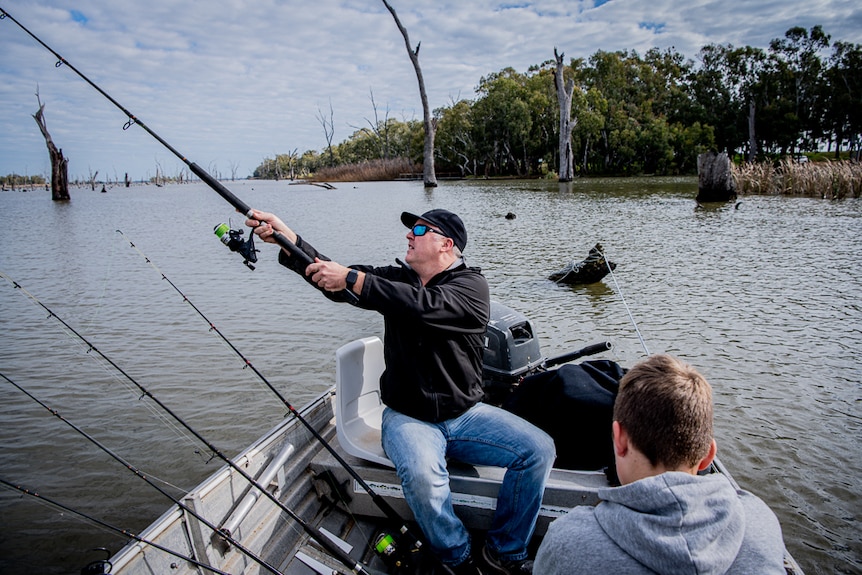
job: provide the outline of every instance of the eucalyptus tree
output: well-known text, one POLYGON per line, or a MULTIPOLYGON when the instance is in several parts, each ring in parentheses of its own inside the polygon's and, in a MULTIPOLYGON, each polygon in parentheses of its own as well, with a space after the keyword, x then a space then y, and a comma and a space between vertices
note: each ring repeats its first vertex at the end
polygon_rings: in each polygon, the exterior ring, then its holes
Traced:
POLYGON ((842 145, 846 142, 851 152, 855 150, 858 160, 862 134, 862 72, 862 45, 836 41, 829 59, 822 90, 829 96, 822 99, 824 106, 823 123, 835 145, 835 159, 839 158, 842 145))
POLYGON ((442 166, 450 167, 459 171, 462 177, 476 174, 478 164, 476 147, 473 137, 473 115, 471 102, 464 100, 459 100, 448 107, 435 110, 435 114, 438 118, 435 146, 435 152, 442 166))
POLYGON ((513 174, 520 176, 527 175, 530 164, 527 153, 529 139, 532 122, 526 89, 526 77, 510 67, 481 79, 477 92, 479 96, 473 107, 473 120, 474 136, 478 149, 479 161, 483 164, 485 175, 513 174))
MULTIPOLYGON (((406 119, 398 120, 390 119, 388 129, 390 144, 390 152, 392 158, 401 157, 408 158, 418 163, 424 156, 425 133, 424 126, 424 122, 416 119, 406 119)), ((435 136, 435 150, 436 148, 436 134, 435 136)))
POLYGON ((766 120, 759 123, 767 135, 761 137, 768 149, 770 140, 768 118, 775 116, 777 90, 770 81, 770 76, 766 73, 768 68, 768 59, 766 53, 761 49, 747 46, 731 50, 728 54, 728 65, 730 72, 730 80, 735 87, 737 108, 741 113, 747 107, 747 160, 752 163, 756 160, 758 152, 757 120, 759 115, 766 120))
POLYGON ((638 99, 640 59, 635 52, 622 51, 610 52, 600 50, 591 55, 583 71, 584 85, 588 90, 594 90, 601 94, 606 102, 600 140, 601 154, 601 171, 607 173, 636 173, 641 171, 641 163, 639 159, 637 139, 640 128, 638 120, 641 115, 638 99))
POLYGON ((559 128, 559 106, 556 95, 555 82, 552 69, 541 67, 534 70, 529 70, 525 77, 524 89, 526 102, 531 116, 531 121, 525 149, 525 161, 530 173, 536 172, 542 173, 540 163, 546 165, 549 170, 555 165, 554 170, 559 172, 559 166, 557 165, 559 140, 558 132, 559 128))
POLYGON ((602 170, 600 159, 597 167, 593 168, 590 160, 593 155, 592 145, 596 142, 601 141, 605 128, 605 121, 608 109, 608 101, 597 88, 590 88, 586 92, 576 87, 573 97, 574 101, 573 106, 577 119, 576 126, 573 136, 578 142, 579 156, 581 160, 581 171, 585 174, 602 170))
POLYGON ((683 138, 686 127, 694 121, 694 103, 690 87, 693 62, 672 48, 661 50, 653 47, 637 62, 637 78, 639 89, 635 97, 640 116, 641 130, 640 140, 642 168, 645 172, 666 174, 679 173, 682 165, 696 161, 696 156, 706 142, 698 141, 693 148, 683 147, 683 142, 691 139, 696 131, 683 138))
POLYGON ((377 141, 379 149, 379 158, 386 160, 390 159, 391 155, 390 139, 389 128, 391 124, 389 120, 389 116, 390 110, 387 104, 384 116, 382 120, 380 118, 380 111, 374 97, 373 90, 369 90, 370 94, 370 99, 374 116, 373 121, 368 118, 364 118, 368 125, 367 129, 352 125, 350 126, 358 130, 362 129, 369 130, 373 134, 377 141))
POLYGON ((380 158, 379 139, 376 134, 366 128, 359 128, 352 133, 348 138, 335 146, 335 150, 340 164, 356 164, 373 160, 380 158))
POLYGON ((596 91, 604 99, 605 105, 599 144, 602 152, 601 169, 604 173, 635 174, 645 171, 651 172, 664 163, 661 159, 667 152, 655 146, 663 146, 666 119, 657 119, 653 109, 655 105, 660 83, 648 64, 634 51, 619 51, 615 52, 597 51, 590 58, 583 71, 584 85, 587 89, 596 91))
POLYGON ((323 167, 323 160, 320 152, 313 150, 307 150, 300 156, 298 166, 300 176, 306 176, 311 173, 313 173, 323 167))
POLYGON ((709 44, 703 47, 698 54, 700 66, 691 73, 689 83, 695 112, 693 119, 700 118, 702 124, 713 127, 715 144, 718 150, 726 152, 731 157, 740 149, 746 150, 747 161, 754 161, 758 153, 758 124, 762 127, 764 134, 768 131, 762 118, 769 115, 774 107, 769 96, 776 90, 770 89, 767 76, 768 60, 766 53, 759 48, 745 47, 737 48, 732 45, 709 44))
POLYGON ((739 94, 736 88, 736 80, 732 77, 729 61, 729 55, 733 50, 732 45, 710 44, 702 47, 698 54, 699 66, 691 72, 689 87, 693 100, 693 117, 698 119, 703 124, 712 126, 716 148, 720 152, 725 152, 732 158, 737 149, 743 145, 745 138, 739 119, 739 94))
POLYGON ((374 130, 364 127, 358 128, 345 140, 334 147, 334 154, 340 164, 356 164, 381 159, 389 159, 402 157, 417 161, 422 157, 422 145, 423 133, 421 121, 409 121, 405 122, 389 118, 374 130), (386 133, 388 157, 382 157, 381 152, 381 133, 386 133))
MULTIPOLYGON (((822 118, 819 111, 824 108, 820 99, 823 95, 819 88, 823 81, 824 66, 820 53, 829 46, 830 37, 819 25, 811 28, 810 32, 800 26, 787 29, 784 39, 775 39, 770 42, 770 51, 777 74, 777 78, 786 84, 780 87, 785 100, 783 109, 790 111, 784 116, 793 118, 787 129, 792 132, 791 146, 811 150, 816 149, 817 141, 822 138, 822 118)), ((785 134, 783 139, 791 139, 791 134, 785 134)))

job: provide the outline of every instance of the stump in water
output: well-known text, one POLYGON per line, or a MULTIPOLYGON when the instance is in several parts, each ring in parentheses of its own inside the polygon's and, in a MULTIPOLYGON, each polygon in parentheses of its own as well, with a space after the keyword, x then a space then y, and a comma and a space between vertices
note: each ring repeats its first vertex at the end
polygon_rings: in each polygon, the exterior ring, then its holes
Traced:
POLYGON ((33 116, 46 142, 48 148, 51 165, 51 182, 52 200, 57 201, 66 201, 70 200, 68 185, 68 159, 64 157, 62 150, 55 145, 48 131, 44 115, 44 110, 45 106, 41 101, 37 90, 36 96, 39 107, 37 112, 33 116))
POLYGON ((698 174, 698 193, 696 201, 700 203, 713 202, 725 202, 737 198, 731 171, 731 162, 726 153, 709 152, 699 155, 697 160, 698 174))
POLYGON ((566 268, 549 276, 549 279, 555 282, 572 285, 591 284, 599 281, 604 277, 612 270, 616 268, 616 264, 605 259, 601 244, 597 243, 589 252, 588 257, 584 260, 578 263, 573 262, 566 268))

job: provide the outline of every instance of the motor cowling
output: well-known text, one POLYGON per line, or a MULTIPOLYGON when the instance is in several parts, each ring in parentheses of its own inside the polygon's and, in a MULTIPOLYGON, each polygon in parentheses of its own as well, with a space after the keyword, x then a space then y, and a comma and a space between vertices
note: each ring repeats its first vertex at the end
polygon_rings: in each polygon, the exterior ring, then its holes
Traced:
POLYGON ((540 348, 540 344, 530 321, 522 314, 496 301, 491 301, 491 317, 485 332, 483 359, 483 384, 487 393, 493 396, 510 391, 524 377, 537 370, 544 360, 540 348))

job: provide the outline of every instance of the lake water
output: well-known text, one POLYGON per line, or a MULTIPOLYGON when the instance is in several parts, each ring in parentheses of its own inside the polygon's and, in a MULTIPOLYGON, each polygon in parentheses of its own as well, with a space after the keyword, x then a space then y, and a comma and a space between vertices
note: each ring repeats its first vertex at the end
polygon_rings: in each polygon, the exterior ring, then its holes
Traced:
MULTIPOLYGON (((701 369, 715 388, 718 453, 740 484, 763 498, 778 514, 789 549, 807 573, 862 573, 862 390, 862 318, 861 307, 862 201, 744 196, 738 205, 695 206, 696 180, 651 178, 573 182, 446 182, 430 191, 417 182, 341 184, 334 190, 282 182, 235 182, 228 185, 247 204, 276 212, 317 247, 340 262, 386 264, 405 253, 406 239, 398 214, 443 206, 462 215, 469 229, 468 263, 484 268, 493 297, 531 318, 547 357, 608 338, 616 346, 608 357, 628 366, 645 355, 623 302, 623 296, 650 352, 672 352, 701 369), (613 277, 583 288, 558 285, 545 278, 585 255, 597 241, 618 266, 613 277)), ((216 223, 243 221, 221 198, 200 183, 181 186, 114 188, 105 193, 73 189, 70 204, 52 203, 47 192, 0 192, 0 270, 49 307, 222 451, 234 455, 285 415, 284 407, 117 230, 121 230, 295 406, 301 406, 334 383, 334 349, 355 338, 382 333, 377 315, 329 302, 275 262, 277 247, 262 244, 257 270, 250 271, 212 235, 216 223)), ((202 447, 167 424, 151 402, 65 332, 22 292, 0 277, 0 371, 148 475, 183 492, 222 465, 204 458, 202 447)), ((1 378, 0 476, 116 526, 139 532, 171 504, 165 498, 1 378)), ((18 493, 0 489, 0 573, 76 573, 104 546, 115 552, 126 540, 18 493)))

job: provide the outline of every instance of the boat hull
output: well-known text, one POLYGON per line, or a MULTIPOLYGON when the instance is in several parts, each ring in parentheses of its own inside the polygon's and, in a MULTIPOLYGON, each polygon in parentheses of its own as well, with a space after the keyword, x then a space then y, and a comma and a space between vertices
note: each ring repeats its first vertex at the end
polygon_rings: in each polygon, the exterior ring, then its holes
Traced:
MULTIPOLYGON (((307 523, 340 539, 353 557, 374 572, 386 572, 387 566, 371 548, 373 538, 386 524, 385 517, 367 492, 296 418, 288 417, 233 460, 252 476, 268 478, 265 486, 307 523)), ((326 553, 291 519, 264 496, 249 504, 250 484, 226 465, 186 495, 184 502, 216 525, 230 527, 232 537, 283 574, 296 574, 345 572, 345 567, 326 553)), ((270 572, 175 505, 141 533, 142 537, 229 573, 257 574, 270 572)), ((335 389, 318 397, 299 413, 372 488, 409 522, 413 517, 404 499, 396 473, 392 468, 356 458, 344 452, 338 443, 335 426, 335 389)), ((489 528, 504 469, 469 466, 451 462, 450 471, 455 510, 469 528, 480 532, 489 528)), ((576 505, 597 505, 597 489, 609 485, 603 471, 574 471, 554 469, 547 484, 533 547, 545 532, 549 523, 576 505)), ((111 558, 114 575, 200 574, 199 567, 144 544, 132 542, 111 558)), ((788 554, 788 573, 802 573, 788 554)), ((726 473, 719 461, 713 471, 726 473)))

